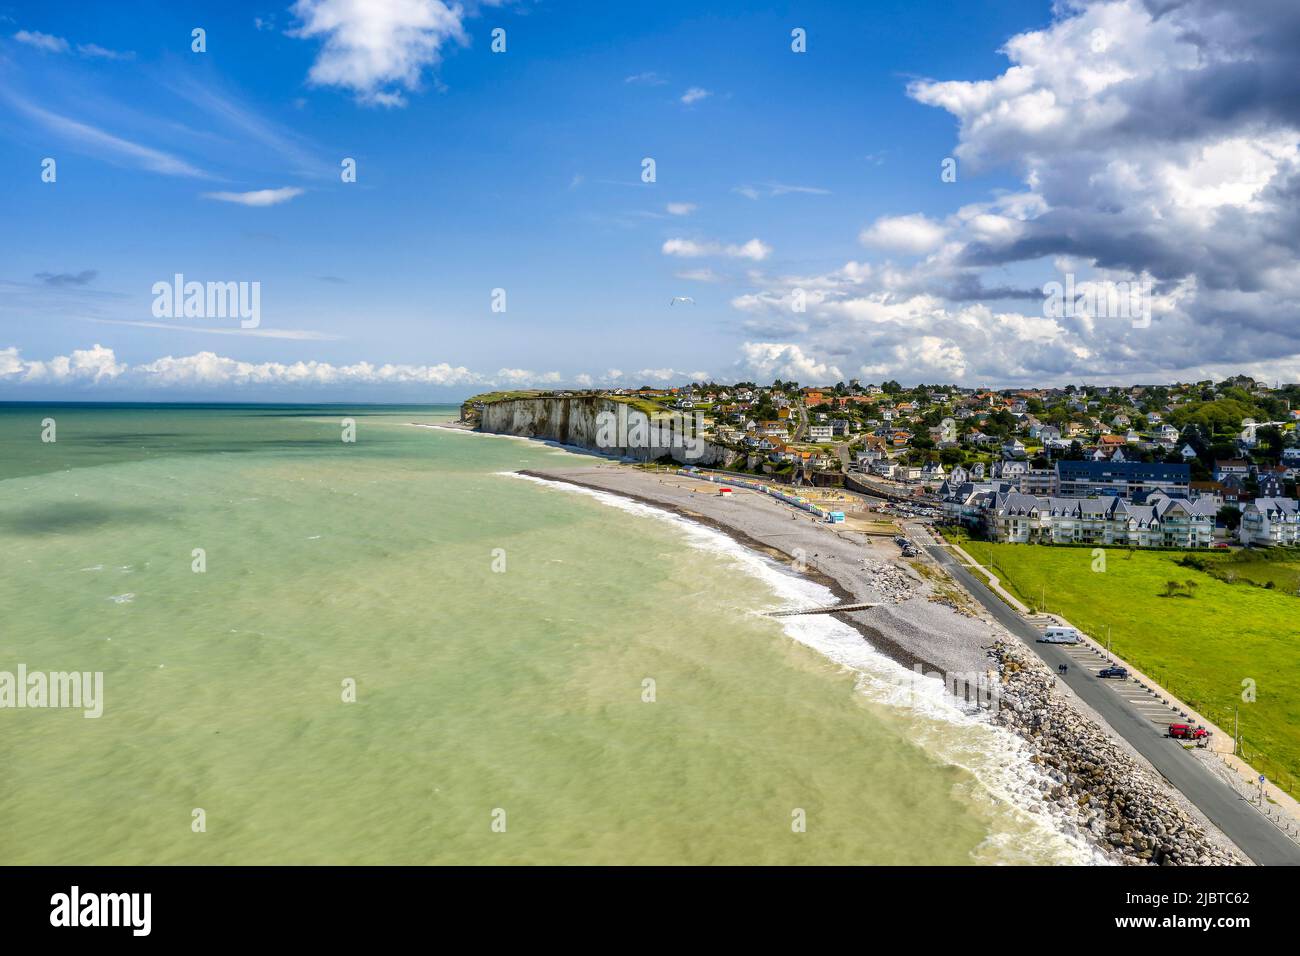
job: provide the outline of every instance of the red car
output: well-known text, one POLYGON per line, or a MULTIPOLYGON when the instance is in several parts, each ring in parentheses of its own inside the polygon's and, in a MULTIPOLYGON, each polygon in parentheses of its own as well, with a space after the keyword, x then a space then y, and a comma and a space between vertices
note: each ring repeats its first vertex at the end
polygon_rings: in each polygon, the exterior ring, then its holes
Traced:
POLYGON ((1211 733, 1203 727, 1193 727, 1188 724, 1180 724, 1169 724, 1168 734, 1171 738, 1180 739, 1197 740, 1208 739, 1211 733))

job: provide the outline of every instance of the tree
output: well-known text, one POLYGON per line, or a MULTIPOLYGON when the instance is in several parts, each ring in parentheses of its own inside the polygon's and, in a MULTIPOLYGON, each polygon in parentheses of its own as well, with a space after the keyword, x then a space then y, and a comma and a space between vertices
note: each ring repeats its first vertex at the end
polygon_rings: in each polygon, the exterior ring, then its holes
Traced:
POLYGON ((1235 443, 1217 442, 1210 446, 1209 453, 1211 460, 1216 461, 1227 460, 1233 458, 1237 453, 1237 447, 1235 443))
POLYGON ((1257 430, 1257 438, 1259 445, 1259 450, 1271 463, 1276 464, 1280 459, 1283 446, 1283 438, 1281 430, 1276 426, 1270 425, 1257 430))

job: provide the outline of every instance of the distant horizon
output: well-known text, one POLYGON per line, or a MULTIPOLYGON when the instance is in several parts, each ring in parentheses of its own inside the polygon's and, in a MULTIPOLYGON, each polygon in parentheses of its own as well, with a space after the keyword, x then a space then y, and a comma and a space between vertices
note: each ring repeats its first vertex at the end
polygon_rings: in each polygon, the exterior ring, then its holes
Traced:
MULTIPOLYGON (((488 388, 437 398, 430 397, 424 400, 357 398, 302 398, 291 400, 283 397, 269 398, 222 399, 212 397, 138 398, 0 398, 0 407, 37 405, 90 406, 146 406, 151 405, 213 407, 241 406, 278 407, 315 406, 378 407, 400 407, 457 406, 477 395, 495 390, 488 388)), ((1206 381, 1216 384, 1242 377, 1249 378, 1274 390, 1300 386, 1300 382, 1272 383, 1241 373, 1207 379, 1155 381, 1133 381, 1120 383, 1080 381, 1061 384, 963 385, 952 382, 931 382, 899 383, 905 391, 928 387, 1000 392, 1019 391, 1041 391, 1096 388, 1119 389, 1169 387, 1193 385, 1206 381)), ((669 385, 602 386, 552 385, 541 387, 520 387, 508 390, 552 392, 568 391, 585 392, 635 391, 645 388, 668 390, 708 384, 727 387, 743 382, 753 382, 755 387, 769 388, 773 383, 742 379, 728 380, 706 379, 669 385)), ((796 383, 801 388, 833 388, 837 382, 810 381, 796 383)), ((861 386, 878 385, 890 378, 869 382, 861 382, 861 386)))

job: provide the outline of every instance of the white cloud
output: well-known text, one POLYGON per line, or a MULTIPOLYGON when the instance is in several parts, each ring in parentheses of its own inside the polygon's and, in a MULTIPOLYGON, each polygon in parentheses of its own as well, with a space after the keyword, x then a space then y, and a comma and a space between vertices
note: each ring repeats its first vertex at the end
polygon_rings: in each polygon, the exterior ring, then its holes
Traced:
POLYGON ((302 194, 305 190, 294 187, 282 187, 273 189, 266 189, 244 192, 211 192, 202 194, 204 198, 225 202, 234 203, 252 207, 262 207, 274 205, 286 202, 302 194))
POLYGON ((628 84, 651 85, 655 86, 667 84, 667 80, 654 71, 645 71, 640 73, 627 76, 624 82, 628 84))
MULTIPOLYGON (((35 120, 47 129, 92 154, 123 159, 150 170, 167 175, 191 177, 207 177, 206 173, 174 155, 129 141, 92 126, 43 109, 9 91, 7 98, 18 110, 35 120)), ((6 92, 0 87, 0 96, 6 92)))
POLYGON ((252 328, 199 326, 174 322, 157 322, 92 318, 86 318, 85 321, 100 324, 145 328, 193 334, 209 334, 302 341, 329 341, 341 339, 341 335, 310 330, 263 327, 252 328))
MULTIPOLYGON (((46 52, 61 54, 73 52, 71 44, 64 38, 35 31, 21 30, 14 34, 14 39, 21 43, 46 52)), ((77 44, 74 51, 80 56, 92 59, 125 60, 134 59, 136 53, 128 51, 117 51, 105 48, 95 43, 77 44)))
POLYGON ((878 218, 871 226, 861 232, 859 238, 864 245, 885 249, 891 249, 910 254, 920 254, 932 251, 942 244, 947 232, 942 225, 920 214, 878 218))
POLYGON ((690 87, 680 98, 680 102, 687 105, 691 105, 712 95, 710 91, 700 87, 690 87))
POLYGON ((351 385, 389 385, 420 384, 434 386, 449 386, 484 383, 484 379, 463 367, 454 367, 444 363, 436 365, 374 364, 366 362, 343 366, 314 361, 250 363, 204 351, 193 355, 178 357, 168 356, 134 367, 131 371, 133 381, 150 386, 303 385, 326 386, 351 385))
POLYGON ((779 183, 764 183, 755 185, 743 185, 734 187, 732 191, 752 200, 767 198, 790 194, 823 195, 830 195, 830 190, 818 187, 785 184, 779 183))
POLYGON ((702 268, 698 269, 684 270, 675 273, 675 277, 689 281, 707 282, 711 283, 723 281, 723 277, 709 268, 702 268))
POLYGON ((46 52, 65 53, 69 50, 69 43, 63 38, 35 31, 21 30, 14 34, 14 39, 24 44, 46 52))
POLYGON ((757 238, 752 239, 742 244, 724 244, 713 241, 700 241, 681 238, 672 238, 664 242, 661 248, 662 254, 686 258, 717 257, 740 258, 759 262, 767 258, 772 252, 772 248, 757 238))
POLYGON ((665 208, 668 213, 675 216, 685 216, 694 212, 697 207, 695 204, 687 202, 668 202, 665 208))
POLYGON ((57 384, 88 383, 99 384, 116 378, 126 371, 126 366, 118 363, 112 350, 97 344, 90 349, 74 350, 69 356, 57 356, 46 361, 21 359, 17 349, 12 347, 0 350, 0 379, 16 378, 25 383, 53 383, 57 384))
POLYGON ((777 378, 811 384, 830 384, 845 379, 839 368, 832 364, 821 362, 806 354, 799 345, 791 343, 759 342, 745 342, 740 347, 741 357, 736 364, 738 378, 762 382, 770 381, 777 378))
POLYGON ((708 373, 703 371, 685 372, 669 367, 664 368, 650 368, 642 369, 631 374, 629 378, 639 384, 648 384, 652 382, 662 384, 707 381, 710 377, 708 373))
MULTIPOLYGON (((169 355, 131 366, 118 362, 112 349, 100 345, 43 361, 24 359, 16 347, 0 348, 0 383, 17 384, 105 385, 112 382, 139 388, 209 388, 252 385, 279 387, 402 386, 407 385, 447 387, 513 386, 552 386, 565 383, 567 377, 556 371, 542 372, 505 367, 492 374, 480 374, 465 367, 442 363, 426 365, 360 362, 342 366, 314 360, 290 362, 250 362, 207 351, 178 356, 169 355)), ((617 378, 621 373, 611 369, 606 378, 617 378)), ((581 380, 590 381, 590 375, 578 375, 581 380)))
POLYGON ((341 87, 352 91, 362 104, 392 107, 405 105, 403 93, 419 91, 424 70, 440 61, 440 50, 447 41, 468 42, 463 25, 465 10, 461 5, 450 6, 437 0, 298 0, 291 9, 302 25, 289 32, 293 37, 324 38, 324 44, 307 76, 314 85, 341 87))
POLYGON ((136 57, 134 51, 119 51, 108 49, 93 43, 87 44, 78 44, 77 51, 80 55, 88 58, 113 60, 117 61, 124 60, 132 60, 136 57))

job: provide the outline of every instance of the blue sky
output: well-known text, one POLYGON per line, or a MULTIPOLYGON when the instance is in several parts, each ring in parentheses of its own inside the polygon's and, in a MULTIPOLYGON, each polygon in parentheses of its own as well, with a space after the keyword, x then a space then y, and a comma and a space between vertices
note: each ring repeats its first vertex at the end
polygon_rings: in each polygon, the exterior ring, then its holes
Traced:
MULTIPOLYGON (((1072 154, 1021 162, 1044 151, 1031 141, 1021 154, 997 155, 997 144, 1042 129, 1032 116, 988 145, 977 138, 999 110, 974 83, 1007 79, 1006 41, 1016 36, 1078 37, 1083 18, 1131 16, 1155 44, 1167 42, 1136 0, 1055 11, 1045 2, 941 3, 710 4, 659 2, 650 7, 543 0, 449 9, 434 0, 373 3, 363 12, 344 0, 291 3, 0 5, 0 200, 7 229, 0 278, 0 397, 439 400, 495 384, 645 384, 707 375, 991 381, 1003 374, 1042 379, 1160 371, 1159 364, 1115 366, 1082 324, 1042 330, 1042 307, 1024 293, 1044 284, 1044 265, 1072 255, 1080 276, 1151 273, 1170 296, 1197 264, 1150 263, 1061 236, 1037 221, 1063 203, 1039 188, 1072 154), (190 280, 260 282, 260 326, 245 330, 229 318, 156 318, 152 286, 178 273, 190 280), (983 364, 981 345, 952 331, 984 322, 1031 342, 1032 362, 983 364), (814 306, 798 314, 780 304, 794 286, 814 293, 814 306), (957 182, 940 181, 942 159, 961 155, 957 182), (807 53, 790 51, 792 28, 807 30, 807 53), (357 183, 340 181, 342 158, 357 160, 357 183), (640 182, 642 157, 655 159, 657 182, 640 182), (492 289, 506 290, 507 312, 490 311, 492 289), (191 52, 192 28, 205 29, 207 52, 191 52), (492 29, 506 30, 506 53, 491 52, 492 29), (57 181, 41 181, 44 158, 57 160, 57 181), (261 190, 281 201, 253 205, 261 190), (1020 250, 1002 255, 1011 231, 1020 250)), ((1293 128, 1281 118, 1267 130, 1265 186, 1289 182, 1293 128)), ((1051 76, 1051 60, 1029 50, 1039 82, 1060 102, 1076 75, 1051 76)), ((1009 101, 1049 111, 1042 97, 1012 89, 1009 101)), ((1150 330, 1123 354, 1160 352, 1150 330)), ((1246 362, 1277 355, 1265 333, 1246 362)), ((1175 371, 1232 354, 1171 359, 1175 371)), ((1168 320, 1195 322, 1179 299, 1168 320)), ((1136 187, 1108 210, 1150 194, 1136 187)))

